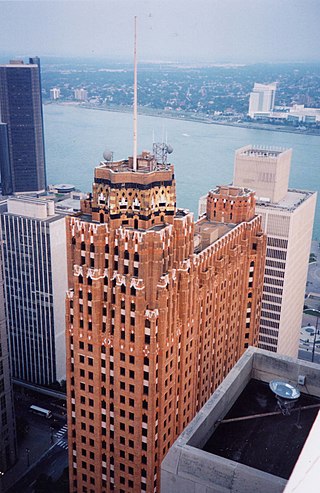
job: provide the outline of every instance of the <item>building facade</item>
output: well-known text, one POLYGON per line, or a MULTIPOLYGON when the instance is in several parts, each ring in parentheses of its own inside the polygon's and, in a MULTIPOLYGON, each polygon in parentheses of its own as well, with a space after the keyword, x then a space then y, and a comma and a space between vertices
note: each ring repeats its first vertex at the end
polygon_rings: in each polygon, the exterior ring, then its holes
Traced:
POLYGON ((11 175, 10 162, 9 152, 8 137, 8 125, 4 123, 0 122, 0 169, 2 189, 2 195, 9 195, 13 192, 11 175))
POLYGON ((11 382, 7 332, 4 301, 3 290, 2 265, 0 265, 0 434, 1 438, 0 443, 0 477, 15 463, 17 457, 15 429, 15 421, 13 405, 12 380, 11 382))
POLYGON ((256 212, 262 216, 262 224, 267 237, 266 268, 265 272, 259 342, 259 347, 291 356, 297 357, 303 308, 316 201, 316 193, 308 191, 288 189, 291 158, 291 150, 246 146, 236 151, 233 184, 237 186, 248 186, 257 192, 257 201, 256 212))
POLYGON ((7 200, 7 211, 0 214, 3 258, 4 264, 5 298, 12 374, 14 378, 41 385, 47 385, 65 378, 65 341, 64 334, 65 304, 64 300, 67 287, 66 251, 65 238, 65 217, 54 212, 54 201, 42 200, 29 197, 16 197, 7 200))
MULTIPOLYGON (((10 178, 8 182, 2 179, 2 186, 4 194, 20 192, 40 192, 45 190, 46 184, 43 125, 40 71, 40 62, 37 58, 30 58, 30 63, 26 64, 21 61, 13 61, 6 65, 0 65, 0 121, 7 124, 8 142, 8 149, 10 161, 10 178)), ((0 163, 1 171, 4 165, 0 163)))
POLYGON ((86 101, 88 98, 88 91, 83 88, 79 88, 74 90, 74 98, 77 100, 82 101, 86 101))
POLYGON ((55 88, 50 89, 50 96, 51 100, 56 100, 60 98, 60 88, 59 88, 53 87, 55 88))
POLYGON ((252 118, 254 118, 257 116, 266 116, 273 111, 275 102, 276 83, 270 84, 265 84, 255 83, 253 90, 250 94, 248 115, 252 118))
POLYGON ((254 211, 255 198, 250 190, 233 187, 219 187, 208 194, 207 215, 195 224, 191 212, 176 208, 174 166, 157 162, 152 154, 145 152, 137 160, 137 170, 133 172, 133 160, 103 162, 96 168, 92 194, 82 204, 82 214, 67 220, 69 284, 66 307, 68 431, 69 449, 70 491, 86 493, 160 491, 160 463, 174 441, 249 345, 257 345, 264 266, 265 240, 260 221, 254 211))

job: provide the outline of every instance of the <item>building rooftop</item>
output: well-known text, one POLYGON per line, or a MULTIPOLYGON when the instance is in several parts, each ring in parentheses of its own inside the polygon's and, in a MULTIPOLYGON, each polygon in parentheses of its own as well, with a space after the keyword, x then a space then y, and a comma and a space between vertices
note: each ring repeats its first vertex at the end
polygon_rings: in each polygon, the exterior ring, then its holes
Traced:
POLYGON ((218 194, 223 194, 225 195, 239 197, 237 196, 244 197, 249 197, 252 193, 252 189, 241 187, 229 185, 218 185, 220 186, 216 186, 216 188, 209 191, 209 193, 218 194))
POLYGON ((251 380, 204 446, 203 450, 249 466, 283 478, 288 479, 299 456, 314 421, 320 408, 320 399, 303 393, 296 403, 290 415, 283 415, 279 408, 275 397, 269 387, 268 383, 257 380, 251 380), (231 419, 242 417, 245 419, 237 421, 231 419), (307 409, 302 409, 314 404, 317 406, 307 409))
POLYGON ((299 190, 293 189, 289 189, 287 193, 282 200, 276 203, 261 199, 256 202, 257 206, 262 207, 275 208, 273 209, 288 211, 292 212, 311 196, 316 192, 310 191, 299 190))
POLYGON ((276 147, 247 145, 237 150, 236 153, 238 155, 242 155, 255 158, 259 157, 260 158, 268 158, 268 159, 272 158, 276 159, 279 155, 292 150, 280 147, 276 147))
MULTIPOLYGON (((318 412, 320 408, 320 366, 315 364, 255 348, 249 348, 240 359, 221 384, 172 446, 162 463, 161 470, 161 493, 186 493, 198 491, 204 491, 212 493, 246 493, 256 491, 260 493, 279 493, 283 491, 297 460, 297 468, 299 464, 299 454, 304 455, 304 443, 310 441, 309 433, 320 420, 318 412), (273 380, 284 381, 296 387, 301 393, 300 399, 296 401, 290 415, 283 415, 268 385, 273 380), (235 421, 226 421, 237 417, 246 418, 235 421)), ((320 483, 320 471, 318 467, 317 477, 316 486, 320 483)), ((307 493, 317 492, 317 487, 307 493)))
POLYGON ((203 250, 233 229, 238 225, 232 223, 228 223, 214 222, 204 219, 202 219, 195 223, 195 253, 198 253, 203 250))

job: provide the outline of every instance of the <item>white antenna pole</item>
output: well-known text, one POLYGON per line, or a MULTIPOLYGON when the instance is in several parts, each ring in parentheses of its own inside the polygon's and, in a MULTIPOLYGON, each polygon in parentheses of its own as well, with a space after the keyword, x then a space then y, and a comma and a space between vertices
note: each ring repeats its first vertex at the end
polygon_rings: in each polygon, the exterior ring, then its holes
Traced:
POLYGON ((133 170, 136 171, 137 169, 137 18, 135 15, 134 20, 134 96, 133 119, 133 170))

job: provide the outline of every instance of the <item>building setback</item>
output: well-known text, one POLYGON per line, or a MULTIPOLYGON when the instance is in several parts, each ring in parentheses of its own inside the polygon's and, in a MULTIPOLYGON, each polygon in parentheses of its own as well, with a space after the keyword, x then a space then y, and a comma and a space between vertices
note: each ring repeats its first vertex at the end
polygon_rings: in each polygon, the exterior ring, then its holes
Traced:
POLYGON ((7 212, 0 214, 4 266, 5 298, 12 374, 14 378, 41 385, 47 385, 55 381, 65 378, 65 324, 65 294, 67 286, 66 250, 65 239, 65 217, 54 213, 54 201, 25 197, 16 197, 7 200, 7 212))
POLYGON ((7 124, 8 146, 10 165, 10 175, 4 172, 7 168, 7 162, 2 160, 2 152, 0 164, 3 194, 6 195, 17 192, 40 192, 46 189, 46 184, 42 106, 40 70, 40 61, 38 57, 28 59, 30 64, 26 64, 21 61, 13 61, 6 65, 0 65, 0 121, 7 124))
POLYGON ((233 185, 249 187, 257 192, 256 212, 262 216, 262 225, 267 236, 266 267, 264 281, 259 341, 259 347, 291 356, 297 357, 308 267, 317 194, 313 192, 300 190, 288 189, 292 150, 286 149, 248 146, 236 150, 235 157, 234 176, 233 185))
POLYGON ((116 162, 103 162, 96 168, 92 194, 82 202, 82 215, 67 219, 69 285, 66 314, 69 464, 71 492, 160 492, 160 464, 173 442, 202 406, 249 345, 257 345, 265 253, 265 237, 262 232, 260 219, 254 213, 255 197, 250 190, 233 187, 219 187, 208 194, 207 215, 195 224, 191 212, 176 208, 174 166, 157 162, 151 153, 144 152, 137 160, 137 170, 133 171, 133 159, 116 162))

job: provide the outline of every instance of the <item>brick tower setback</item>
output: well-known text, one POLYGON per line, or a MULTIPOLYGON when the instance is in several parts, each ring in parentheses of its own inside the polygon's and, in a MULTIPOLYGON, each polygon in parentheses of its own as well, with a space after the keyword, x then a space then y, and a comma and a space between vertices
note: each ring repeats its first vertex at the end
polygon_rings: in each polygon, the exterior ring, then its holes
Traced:
POLYGON ((104 493, 114 491, 121 493, 159 492, 160 480, 159 473, 161 461, 174 441, 209 397, 249 345, 257 345, 266 242, 259 219, 254 212, 254 195, 248 189, 220 187, 208 195, 207 216, 194 223, 193 214, 176 208, 174 171, 173 166, 156 162, 153 155, 145 152, 137 158, 137 171, 133 170, 132 159, 111 163, 103 162, 96 168, 92 194, 82 204, 82 214, 67 219, 69 286, 66 303, 67 374, 70 492, 104 493), (228 211, 223 220, 214 214, 214 208, 228 211))

